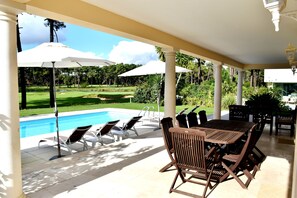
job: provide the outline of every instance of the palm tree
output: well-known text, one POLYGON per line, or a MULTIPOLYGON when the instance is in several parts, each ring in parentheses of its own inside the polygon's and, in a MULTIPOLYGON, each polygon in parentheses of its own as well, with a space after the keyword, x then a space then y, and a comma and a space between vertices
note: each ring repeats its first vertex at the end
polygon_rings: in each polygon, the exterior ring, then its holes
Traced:
MULTIPOLYGON (((66 28, 66 25, 62 22, 57 21, 52 19, 46 18, 45 21, 44 25, 50 28, 50 42, 54 42, 54 33, 56 37, 56 41, 58 42, 58 39, 57 32, 59 29, 66 28)), ((51 67, 49 70, 50 92, 50 107, 54 107, 54 95, 53 84, 54 86, 53 77, 53 72, 51 67)))
POLYGON ((194 57, 178 52, 176 54, 176 61, 177 65, 181 66, 182 67, 187 67, 188 64, 194 60, 194 57))
POLYGON ((196 60, 197 60, 198 72, 198 84, 201 84, 202 80, 203 82, 202 69, 202 65, 206 64, 205 63, 205 60, 202 59, 197 57, 196 60))
POLYGON ((57 30, 58 32, 59 29, 66 28, 66 24, 65 26, 64 22, 57 21, 52 19, 46 18, 45 21, 44 26, 45 24, 45 26, 50 28, 50 42, 54 42, 54 35, 55 33, 56 41, 56 42, 60 42, 58 40, 57 30))
POLYGON ((159 47, 155 46, 156 50, 156 51, 158 55, 159 60, 165 62, 166 61, 164 52, 163 52, 161 47, 159 47))

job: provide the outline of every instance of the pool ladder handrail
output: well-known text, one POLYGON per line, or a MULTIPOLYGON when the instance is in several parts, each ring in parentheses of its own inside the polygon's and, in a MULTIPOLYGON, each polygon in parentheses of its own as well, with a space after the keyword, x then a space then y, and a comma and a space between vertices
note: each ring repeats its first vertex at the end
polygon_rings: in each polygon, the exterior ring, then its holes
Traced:
POLYGON ((143 107, 143 109, 139 112, 138 116, 143 116, 143 119, 146 119, 150 121, 155 119, 155 113, 154 106, 147 106, 143 107))

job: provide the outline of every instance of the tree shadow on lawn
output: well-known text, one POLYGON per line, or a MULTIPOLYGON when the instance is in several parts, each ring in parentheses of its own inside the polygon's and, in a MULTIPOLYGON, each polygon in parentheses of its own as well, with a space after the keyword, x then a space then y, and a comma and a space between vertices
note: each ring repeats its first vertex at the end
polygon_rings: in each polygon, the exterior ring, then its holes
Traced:
MULTIPOLYGON (((129 98, 120 98, 104 100, 97 98, 85 98, 81 96, 77 97, 71 97, 61 98, 57 98, 57 106, 60 107, 72 106, 79 105, 90 105, 99 104, 118 103, 125 103, 129 102, 129 98)), ((27 103, 27 107, 28 109, 37 108, 49 108, 49 99, 45 99, 41 100, 35 100, 27 103)))

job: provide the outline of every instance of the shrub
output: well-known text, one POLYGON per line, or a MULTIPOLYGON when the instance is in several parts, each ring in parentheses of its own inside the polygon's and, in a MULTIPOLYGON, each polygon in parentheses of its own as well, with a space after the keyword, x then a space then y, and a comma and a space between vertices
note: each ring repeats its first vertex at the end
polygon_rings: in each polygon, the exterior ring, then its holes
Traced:
POLYGON ((260 94, 255 94, 250 97, 246 103, 246 105, 250 107, 253 111, 258 111, 262 113, 267 113, 267 111, 274 113, 278 111, 281 105, 281 100, 275 96, 271 93, 262 93, 260 94))
POLYGON ((228 109, 229 105, 236 104, 236 99, 234 98, 236 98, 235 94, 230 94, 232 93, 225 95, 222 100, 222 108, 224 109, 228 109))
POLYGON ((86 82, 84 82, 80 84, 81 88, 85 88, 89 86, 90 85, 86 82))
POLYGON ((135 102, 144 103, 155 103, 157 100, 159 90, 159 86, 155 84, 155 85, 152 86, 148 83, 146 82, 136 88, 134 95, 133 101, 135 102))
POLYGON ((183 104, 190 105, 202 105, 198 98, 194 97, 187 97, 183 100, 183 104))
POLYGON ((185 98, 184 103, 188 104, 189 105, 203 105, 209 107, 213 106, 214 88, 213 83, 210 81, 205 81, 199 85, 193 84, 191 84, 187 86, 180 91, 182 97, 183 96, 185 98))

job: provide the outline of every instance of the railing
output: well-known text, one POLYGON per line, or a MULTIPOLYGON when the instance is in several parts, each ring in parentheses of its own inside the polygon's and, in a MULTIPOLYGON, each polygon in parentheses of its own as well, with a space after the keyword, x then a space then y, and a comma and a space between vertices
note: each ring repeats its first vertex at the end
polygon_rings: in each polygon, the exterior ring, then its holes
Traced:
POLYGON ((151 121, 160 119, 159 118, 159 115, 155 116, 155 110, 153 106, 146 106, 139 112, 138 116, 142 116, 142 120, 144 121, 145 120, 151 121))

